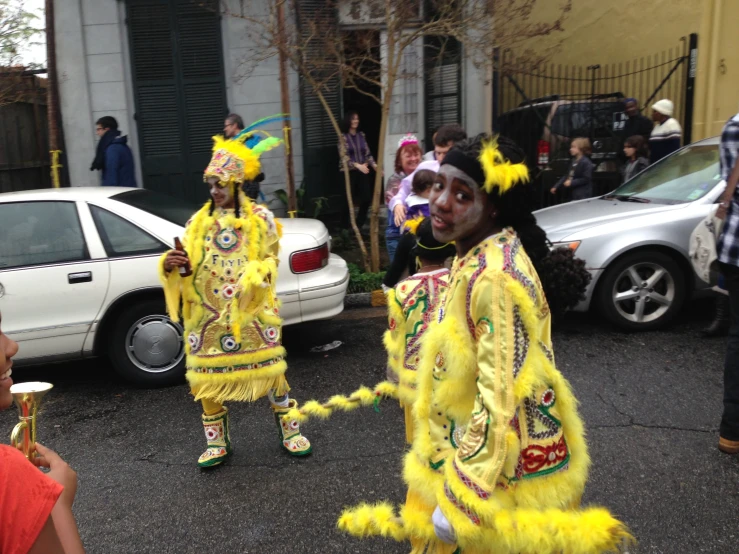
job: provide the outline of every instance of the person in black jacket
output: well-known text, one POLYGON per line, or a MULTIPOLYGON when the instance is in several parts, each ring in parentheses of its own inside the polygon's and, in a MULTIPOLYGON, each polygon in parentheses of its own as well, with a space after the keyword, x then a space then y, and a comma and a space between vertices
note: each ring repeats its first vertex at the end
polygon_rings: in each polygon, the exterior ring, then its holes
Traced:
POLYGON ((590 142, 588 138, 579 137, 574 139, 571 144, 570 153, 574 159, 569 173, 561 178, 550 191, 553 195, 563 187, 571 190, 571 200, 580 200, 589 198, 593 196, 593 186, 592 181, 593 165, 592 161, 588 157, 592 151, 590 142))

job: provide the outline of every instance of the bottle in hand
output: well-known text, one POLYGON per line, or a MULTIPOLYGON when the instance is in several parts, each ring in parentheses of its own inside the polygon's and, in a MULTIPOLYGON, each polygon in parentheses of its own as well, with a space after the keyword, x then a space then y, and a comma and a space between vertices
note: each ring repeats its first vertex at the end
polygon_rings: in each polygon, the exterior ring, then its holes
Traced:
MULTIPOLYGON (((179 267, 179 272, 182 277, 187 277, 192 275, 192 270, 191 265, 188 258, 188 262, 183 266, 179 267)), ((179 238, 180 237, 175 237, 174 242, 175 249, 186 254, 184 255, 187 256, 187 254, 179 238)))

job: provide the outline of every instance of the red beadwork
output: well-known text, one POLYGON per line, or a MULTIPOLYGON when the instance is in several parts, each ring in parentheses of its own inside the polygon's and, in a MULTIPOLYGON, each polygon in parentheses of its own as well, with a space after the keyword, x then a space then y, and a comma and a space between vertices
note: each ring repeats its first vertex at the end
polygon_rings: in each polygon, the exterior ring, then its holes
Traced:
POLYGON ((533 445, 523 450, 521 454, 523 464, 523 468, 526 473, 534 473, 546 468, 548 466, 554 466, 560 463, 566 459, 568 452, 564 437, 561 437, 558 441, 545 446, 539 445, 533 445))

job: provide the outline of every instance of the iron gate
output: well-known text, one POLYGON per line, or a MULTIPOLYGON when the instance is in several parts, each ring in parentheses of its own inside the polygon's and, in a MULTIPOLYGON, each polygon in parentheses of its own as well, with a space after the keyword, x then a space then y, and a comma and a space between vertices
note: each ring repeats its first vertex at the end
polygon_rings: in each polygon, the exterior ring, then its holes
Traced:
POLYGON ((493 110, 495 130, 513 139, 526 150, 529 165, 534 171, 538 188, 536 203, 542 207, 568 199, 549 195, 548 190, 569 168, 569 141, 576 136, 587 136, 600 150, 593 153, 593 161, 599 167, 594 174, 594 194, 604 194, 621 184, 620 160, 623 137, 620 132, 623 122, 624 98, 631 97, 638 99, 642 113, 660 98, 669 98, 675 105, 675 117, 683 127, 683 144, 691 143, 697 49, 697 34, 682 38, 677 46, 656 54, 625 62, 600 65, 532 64, 508 51, 496 53, 495 94, 493 110), (563 106, 585 123, 574 134, 552 128, 563 106), (548 152, 548 156, 541 153, 542 148, 548 152))

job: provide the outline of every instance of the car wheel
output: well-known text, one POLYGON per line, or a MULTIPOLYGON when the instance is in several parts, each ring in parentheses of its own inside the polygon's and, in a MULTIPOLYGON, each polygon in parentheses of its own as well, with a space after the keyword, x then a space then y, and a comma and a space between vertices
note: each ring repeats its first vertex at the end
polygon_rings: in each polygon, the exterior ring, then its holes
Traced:
POLYGON ((624 329, 637 331, 657 329, 665 326, 677 315, 683 304, 686 292, 685 277, 678 263, 668 255, 661 252, 645 250, 626 255, 608 267, 599 287, 599 301, 601 309, 606 318, 616 325, 624 329))
POLYGON ((148 300, 136 304, 124 310, 116 319, 109 341, 108 353, 115 370, 127 380, 139 386, 152 387, 172 385, 183 381, 185 366, 185 354, 182 327, 165 316, 164 302, 148 300))

